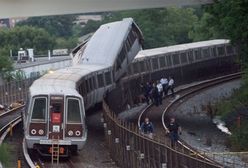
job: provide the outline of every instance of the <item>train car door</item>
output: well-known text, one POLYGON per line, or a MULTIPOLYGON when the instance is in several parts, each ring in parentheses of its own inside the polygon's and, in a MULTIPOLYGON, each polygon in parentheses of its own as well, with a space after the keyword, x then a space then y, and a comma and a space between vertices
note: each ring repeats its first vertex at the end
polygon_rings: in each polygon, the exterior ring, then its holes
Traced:
POLYGON ((63 119, 64 113, 64 100, 63 96, 58 96, 52 95, 50 98, 50 112, 49 129, 49 139, 63 139, 63 123, 64 117, 63 119))

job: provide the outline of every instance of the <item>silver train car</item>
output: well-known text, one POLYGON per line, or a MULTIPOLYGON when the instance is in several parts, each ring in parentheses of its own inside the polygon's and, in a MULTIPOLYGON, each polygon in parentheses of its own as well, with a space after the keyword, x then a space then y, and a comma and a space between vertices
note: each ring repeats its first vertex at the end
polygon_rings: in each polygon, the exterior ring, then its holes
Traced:
POLYGON ((154 79, 158 79, 162 77, 167 77, 170 75, 176 76, 176 74, 181 78, 187 74, 190 76, 196 75, 198 72, 201 76, 201 68, 205 73, 209 73, 213 70, 215 74, 214 69, 218 68, 222 68, 227 65, 231 65, 223 70, 230 69, 235 63, 237 53, 234 47, 231 45, 229 40, 225 39, 216 39, 214 40, 210 40, 190 43, 171 46, 151 49, 145 50, 140 51, 135 58, 132 63, 128 70, 128 76, 124 78, 134 78, 138 76, 145 76, 148 74, 152 75, 154 79), (163 75, 161 77, 161 71, 163 75))
POLYGON ((29 90, 29 98, 23 118, 24 126, 24 139, 29 150, 36 149, 42 156, 51 155, 51 147, 55 141, 60 147, 60 156, 67 156, 76 151, 82 149, 87 139, 87 130, 85 122, 85 111, 102 100, 104 93, 114 87, 115 82, 121 78, 127 70, 127 67, 142 48, 143 36, 137 25, 135 23, 131 17, 120 21, 110 23, 103 25, 97 30, 89 41, 77 47, 72 54, 73 60, 73 66, 50 73, 45 75, 33 83, 29 90))

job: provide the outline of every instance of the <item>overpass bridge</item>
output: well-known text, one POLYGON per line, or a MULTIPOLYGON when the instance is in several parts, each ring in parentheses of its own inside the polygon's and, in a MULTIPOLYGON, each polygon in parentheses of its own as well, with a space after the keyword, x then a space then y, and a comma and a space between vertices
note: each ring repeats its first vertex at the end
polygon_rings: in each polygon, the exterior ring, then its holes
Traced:
POLYGON ((112 11, 132 9, 157 8, 161 8, 171 6, 181 6, 200 5, 213 3, 213 0, 44 0, 40 1, 28 0, 0 0, 0 18, 20 17, 35 16, 54 15, 69 14, 84 13, 97 12, 112 11))

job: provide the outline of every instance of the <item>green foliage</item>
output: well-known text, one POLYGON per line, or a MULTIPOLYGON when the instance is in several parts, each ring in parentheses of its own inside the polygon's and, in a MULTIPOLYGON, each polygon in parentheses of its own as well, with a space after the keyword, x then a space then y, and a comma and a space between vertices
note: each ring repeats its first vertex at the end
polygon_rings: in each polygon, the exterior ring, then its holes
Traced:
POLYGON ((193 25, 198 19, 196 15, 194 14, 194 10, 190 8, 170 8, 166 9, 164 8, 162 9, 153 9, 135 10, 118 12, 106 13, 103 17, 103 21, 89 21, 86 25, 82 30, 81 35, 85 35, 91 32, 96 31, 98 27, 102 24, 114 21, 122 20, 123 18, 132 17, 141 29, 143 33, 145 38, 145 42, 144 47, 147 48, 162 47, 162 46, 191 42, 191 39, 188 38, 188 32, 192 29, 193 25))
POLYGON ((218 31, 214 25, 210 26, 211 24, 211 20, 212 20, 214 16, 209 13, 205 12, 199 21, 195 23, 192 30, 190 31, 189 32, 189 38, 193 40, 194 41, 210 40, 211 39, 224 38, 225 36, 218 31))
POLYGON ((19 81, 27 78, 26 77, 26 76, 24 71, 20 70, 10 71, 11 70, 4 72, 2 75, 3 79, 8 82, 15 80, 15 81, 19 81))
POLYGON ((12 62, 9 56, 8 50, 5 46, 5 48, 0 48, 0 75, 3 73, 12 69, 12 62))
POLYGON ((247 10, 248 6, 248 1, 244 0, 221 0, 219 1, 215 0, 215 4, 211 5, 206 8, 206 12, 201 19, 199 23, 195 24, 193 30, 189 33, 189 37, 195 41, 200 40, 205 40, 215 38, 226 38, 231 39, 231 41, 236 47, 239 51, 240 55, 241 55, 242 63, 247 64, 248 62, 248 25, 248 14, 247 10))
POLYGON ((99 21, 97 21, 89 20, 85 26, 86 27, 81 28, 81 31, 79 33, 80 36, 82 36, 95 31, 105 22, 99 21))
POLYGON ((27 25, 45 29, 48 33, 54 36, 61 37, 67 37, 72 36, 72 29, 74 24, 73 22, 75 21, 76 17, 76 15, 59 15, 57 16, 36 17, 33 17, 29 18, 26 20, 19 23, 17 24, 20 26, 27 25))
POLYGON ((64 48, 71 49, 77 46, 78 40, 78 38, 77 37, 73 37, 67 38, 68 39, 62 37, 58 37, 57 39, 56 37, 56 43, 55 48, 64 48))
POLYGON ((232 147, 232 150, 239 151, 247 151, 248 149, 248 121, 244 122, 240 122, 242 123, 240 127, 240 128, 235 127, 232 129, 231 130, 233 133, 230 138, 231 143, 232 147))
POLYGON ((217 114, 222 116, 224 118, 230 113, 235 111, 236 110, 240 107, 244 106, 248 106, 248 70, 246 70, 244 75, 243 76, 242 80, 241 87, 233 92, 232 96, 217 103, 216 102, 217 114))
POLYGON ((4 144, 0 145, 0 154, 1 152, 0 157, 0 161, 3 165, 7 167, 9 164, 10 153, 8 152, 10 148, 9 147, 7 144, 3 143, 4 144))
MULTIPOLYGON (((242 107, 247 107, 248 105, 248 71, 247 69, 245 73, 243 76, 241 87, 233 93, 231 97, 225 100, 219 101, 216 105, 217 110, 217 114, 222 116, 222 118, 228 118, 228 116, 232 116, 233 114, 235 117, 235 112, 242 107)), ((233 150, 240 151, 240 150, 247 151, 248 149, 248 138, 247 140, 248 134, 248 120, 243 120, 242 119, 240 128, 236 128, 236 124, 231 127, 232 136, 230 138, 231 145, 233 150)), ((242 109, 246 109, 248 108, 244 108, 242 109)))
POLYGON ((47 33, 44 29, 26 26, 21 26, 23 27, 16 27, 12 29, 1 29, 0 32, 0 49, 4 48, 9 50, 10 49, 12 49, 15 55, 16 54, 17 56, 17 51, 21 48, 34 48, 35 52, 44 51, 50 49, 52 49, 55 43, 55 41, 53 37, 47 33))

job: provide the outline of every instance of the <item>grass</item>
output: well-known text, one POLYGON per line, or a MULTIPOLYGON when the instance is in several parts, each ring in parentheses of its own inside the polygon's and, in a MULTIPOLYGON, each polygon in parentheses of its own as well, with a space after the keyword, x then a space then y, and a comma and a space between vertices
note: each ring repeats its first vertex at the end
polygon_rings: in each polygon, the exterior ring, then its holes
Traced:
POLYGON ((10 155, 9 150, 10 148, 7 144, 3 143, 0 147, 0 161, 6 168, 7 166, 8 168, 10 155))

